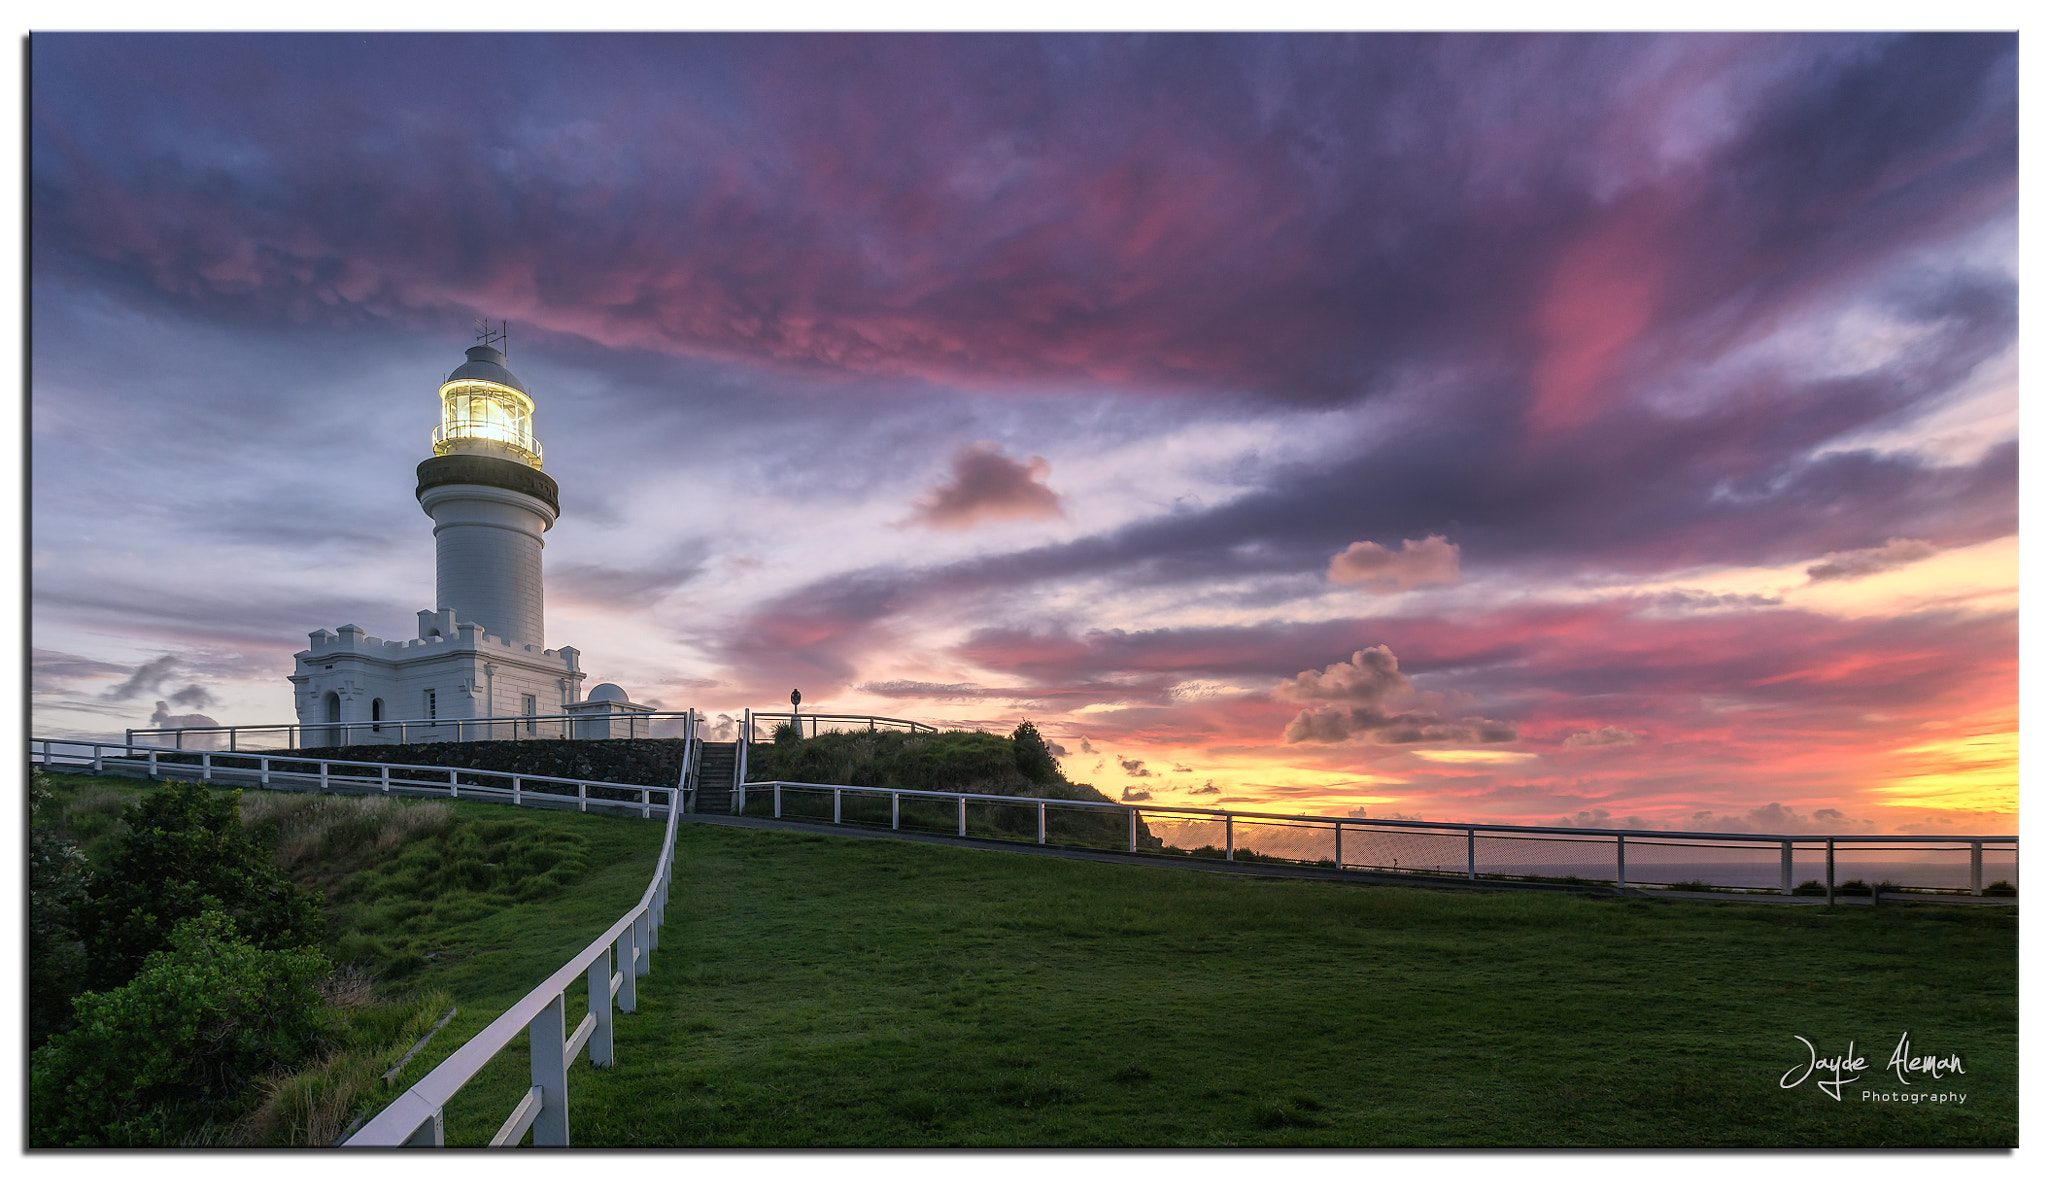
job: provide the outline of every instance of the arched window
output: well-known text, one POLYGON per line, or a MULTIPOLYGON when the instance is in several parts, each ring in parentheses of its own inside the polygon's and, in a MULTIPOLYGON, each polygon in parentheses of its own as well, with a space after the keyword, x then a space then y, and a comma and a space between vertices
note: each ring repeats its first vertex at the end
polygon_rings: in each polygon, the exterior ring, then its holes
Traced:
POLYGON ((326 719, 328 723, 339 723, 341 719, 341 702, 337 693, 330 692, 325 695, 326 719))
POLYGON ((373 732, 382 732, 381 722, 384 718, 384 704, 382 698, 373 698, 371 706, 371 719, 373 723, 373 732))

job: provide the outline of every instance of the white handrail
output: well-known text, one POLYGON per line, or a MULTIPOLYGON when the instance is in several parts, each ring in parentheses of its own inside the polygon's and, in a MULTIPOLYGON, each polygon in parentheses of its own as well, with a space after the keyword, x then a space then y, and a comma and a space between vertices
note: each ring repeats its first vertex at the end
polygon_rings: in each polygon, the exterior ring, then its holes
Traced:
MULTIPOLYGON (((106 771, 108 754, 139 756, 125 767, 144 768, 150 778, 196 771, 198 779, 209 782, 220 776, 248 779, 266 787, 276 778, 307 781, 326 791, 338 784, 373 788, 383 793, 416 791, 458 797, 467 795, 507 796, 522 806, 532 799, 576 800, 580 807, 634 807, 650 818, 655 794, 669 795, 675 787, 560 777, 507 770, 322 758, 289 751, 241 752, 166 749, 156 746, 50 738, 31 738, 31 760, 51 768, 91 765, 95 775, 106 771), (637 801, 588 796, 591 787, 638 793, 637 801), (532 792, 528 787, 535 782, 577 787, 574 793, 532 792), (459 782, 461 776, 505 779, 510 786, 500 787, 459 782), (392 777, 392 771, 432 774, 440 781, 392 777), (90 748, 91 754, 60 754, 57 747, 90 748), (312 771, 275 768, 276 764, 313 765, 312 771), (334 773, 336 767, 376 773, 334 773)), ((702 745, 693 732, 686 737, 685 760, 699 753, 702 745)))
POLYGON ((1780 893, 1793 895, 1792 849, 1828 847, 1827 893, 1829 904, 1834 902, 1833 847, 1846 842, 1879 846, 1966 846, 1972 851, 1970 892, 1982 896, 1982 847, 1986 844, 2012 844, 2016 852, 2019 836, 1949 835, 1841 836, 1725 833, 1526 826, 1309 815, 1037 797, 775 780, 744 784, 735 811, 744 814, 746 787, 770 790, 772 818, 783 818, 782 792, 785 788, 828 792, 832 796, 832 824, 842 824, 843 798, 848 793, 890 798, 890 828, 900 827, 900 802, 907 797, 954 801, 958 807, 957 836, 966 838, 968 802, 1036 806, 1039 844, 1047 843, 1046 810, 1051 807, 1128 813, 1129 851, 1137 852, 1137 827, 1140 813, 1222 820, 1224 828, 1224 859, 1235 861, 1238 820, 1330 829, 1336 869, 1344 870, 1343 831, 1349 828, 1392 828, 1420 833, 1463 834, 1467 841, 1464 879, 1479 880, 1475 843, 1479 834, 1500 838, 1531 837, 1575 842, 1611 844, 1616 888, 1628 889, 1627 848, 1631 839, 1638 845, 1665 843, 1774 844, 1781 850, 1780 893))
POLYGON ((654 943, 653 930, 662 924, 673 872, 674 844, 681 807, 671 805, 657 869, 640 901, 594 941, 408 1089, 342 1144, 354 1147, 445 1144, 443 1112, 448 1101, 523 1031, 529 1032, 533 1085, 493 1144, 516 1144, 522 1135, 513 1128, 523 1118, 532 1125, 535 1145, 569 1146, 566 1071, 576 1048, 587 1044, 594 1067, 612 1064, 611 1006, 630 1014, 637 1005, 636 977, 646 973, 654 943), (564 992, 580 975, 590 981, 590 1011, 575 1033, 563 1039, 564 992))

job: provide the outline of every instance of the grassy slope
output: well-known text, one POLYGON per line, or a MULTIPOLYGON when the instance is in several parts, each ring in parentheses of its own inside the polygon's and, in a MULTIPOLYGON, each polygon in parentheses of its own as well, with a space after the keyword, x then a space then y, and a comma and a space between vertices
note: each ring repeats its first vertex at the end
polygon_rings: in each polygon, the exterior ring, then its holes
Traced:
MULTIPOLYGON (((483 802, 433 802, 453 809, 457 820, 448 837, 383 855, 353 855, 355 871, 337 872, 334 856, 286 862, 297 879, 330 893, 328 953, 338 959, 399 966, 404 977, 380 986, 392 1009, 357 1015, 365 1034, 403 1022, 404 1005, 415 996, 445 993, 461 1012, 373 1104, 378 1108, 547 976, 639 900, 652 873, 663 829, 661 823, 571 812, 525 812, 483 802), (509 848, 542 873, 555 871, 557 883, 522 901, 520 881, 508 881, 494 865, 509 848), (571 835, 573 853, 536 864, 535 856, 558 848, 571 835), (408 879, 422 883, 418 900, 404 894, 408 879), (542 827, 539 839, 523 828, 530 823, 542 827)), ((60 833, 79 839, 90 857, 104 856, 118 835, 120 804, 140 797, 149 783, 123 778, 52 775, 53 793, 66 804, 70 822, 60 833)), ((385 1067, 409 1045, 416 1033, 401 1035, 383 1054, 385 1067)), ((280 858, 292 860, 288 838, 280 844, 280 858)))
MULTIPOLYGON (((619 1019, 619 1068, 572 1073, 573 1138, 582 1145, 2011 1145, 2017 1141, 2017 919, 2014 911, 1909 907, 1817 909, 1459 893, 1216 877, 1154 868, 1033 859, 965 849, 685 826, 670 918, 637 1014, 619 1019), (1924 1087, 1969 1093, 1967 1105, 1905 1107, 1858 1103, 1857 1090, 1900 1087, 1874 1073, 1837 1105, 1810 1087, 1781 1092, 1777 1077, 1801 1058, 1797 1033, 1835 1051, 1853 1038, 1878 1071, 1901 1030, 1925 1051, 1962 1053, 1968 1076, 1924 1087)), ((422 930, 434 959, 408 984, 451 991, 463 1013, 400 1078, 412 1082, 608 925, 644 888, 660 829, 653 822, 550 813, 587 839, 589 873, 545 900, 503 907, 447 929, 422 930)), ((522 1037, 448 1111, 451 1144, 484 1141, 527 1085, 522 1037)), ((504 808, 462 803, 462 812, 500 820, 504 808)), ((571 989, 570 1025, 582 1016, 581 985, 571 989)))
POLYGON ((571 1082, 576 1141, 592 1145, 1835 1145, 2016 1143, 2017 917, 2010 911, 1908 907, 1819 909, 1424 891, 1217 877, 1151 868, 1033 859, 962 849, 690 827, 680 848, 676 906, 638 1015, 621 1020, 619 1067, 607 1073, 581 1067, 571 1082), (1835 1050, 1853 1038, 1879 1069, 1901 1030, 1925 1050, 1962 1053, 1969 1075, 1933 1087, 1969 1093, 1967 1105, 1911 1108, 1857 1103, 1858 1088, 1897 1089, 1885 1076, 1871 1076, 1838 1105, 1810 1087, 1780 1091, 1778 1077, 1803 1056, 1797 1033, 1835 1050))

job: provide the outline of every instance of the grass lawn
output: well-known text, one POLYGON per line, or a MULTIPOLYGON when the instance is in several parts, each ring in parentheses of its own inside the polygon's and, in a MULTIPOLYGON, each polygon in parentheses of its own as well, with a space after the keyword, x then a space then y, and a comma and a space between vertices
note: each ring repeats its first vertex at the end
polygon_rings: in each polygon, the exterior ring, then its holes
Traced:
MULTIPOLYGON (((950 847, 684 825, 668 920, 636 1013, 618 1019, 618 1067, 571 1071, 572 1141, 581 1146, 1963 1146, 2017 1144, 2017 910, 1904 905, 1828 908, 1426 890, 1242 878, 950 847), (1854 1042, 1870 1066, 1837 1104, 1809 1082, 1785 1091, 1779 1077, 1808 1058, 1800 1034, 1831 1056, 1854 1042), (1902 1031, 1920 1054, 1961 1055, 1965 1074, 1902 1085, 1885 1068, 1902 1031), (1964 1103, 1910 1105, 1862 1101, 1863 1090, 1961 1093, 1964 1103)), ((662 825, 637 819, 453 804, 462 826, 432 863, 415 844, 330 881, 333 945, 371 945, 409 971, 386 987, 393 1003, 445 992, 462 1012, 374 1103, 418 1078, 593 938, 637 899, 651 874, 662 825), (507 849, 574 865, 558 884, 528 898, 493 872, 507 849), (504 825, 511 816, 546 824, 545 838, 504 825)), ((449 1144, 484 1143, 528 1085, 523 1036, 448 1108, 449 1144)), ((100 796, 70 832, 96 850, 113 797, 100 796)), ((139 782, 63 780, 66 791, 131 793, 139 782)), ((580 982, 570 989, 570 1026, 584 1013, 580 982)))
MULTIPOLYGON (((1909 906, 1822 908, 1433 891, 1238 878, 873 840, 685 826, 668 925, 635 1015, 620 1017, 617 1068, 578 1066, 571 1076, 572 1140, 588 1146, 1849 1146, 2017 1144, 2017 911, 1909 906), (1783 1091, 1779 1077, 1808 1058, 1800 1034, 1831 1055, 1854 1042, 1871 1066, 1838 1104, 1808 1083, 1783 1091), (1967 1074, 1901 1085, 1884 1069, 1901 1032, 1911 1032, 1915 1054, 1960 1054, 1967 1074), (1965 1093, 1961 1105, 1865 1103, 1863 1090, 1965 1093)), ((449 1119, 450 1143, 484 1140, 526 1086, 523 1042, 449 1119)))

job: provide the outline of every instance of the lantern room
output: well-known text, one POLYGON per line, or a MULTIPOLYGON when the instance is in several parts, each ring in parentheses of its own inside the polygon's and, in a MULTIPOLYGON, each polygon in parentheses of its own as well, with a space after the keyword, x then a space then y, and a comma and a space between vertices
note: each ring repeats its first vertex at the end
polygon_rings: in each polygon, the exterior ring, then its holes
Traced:
POLYGON ((442 404, 441 424, 432 434, 435 456, 469 452, 515 459, 535 469, 542 468, 542 448, 533 431, 534 403, 507 366, 504 354, 490 345, 468 348, 466 362, 451 373, 439 390, 442 404))

